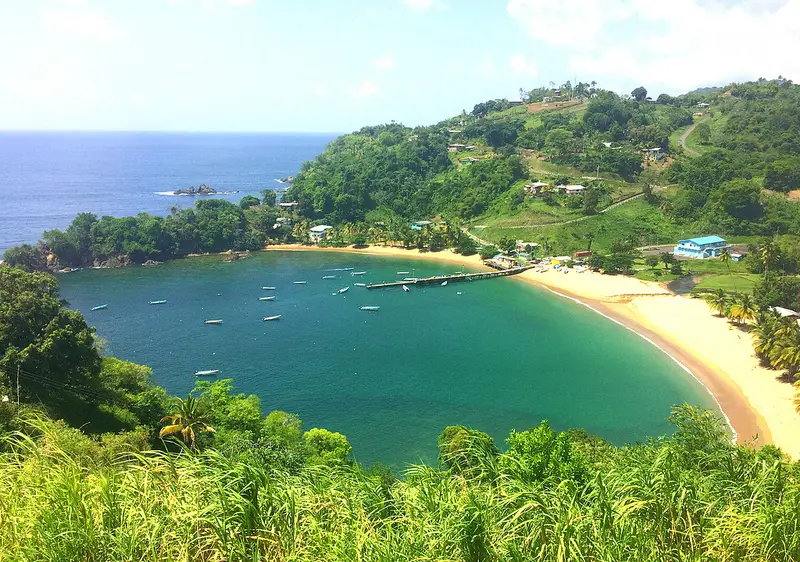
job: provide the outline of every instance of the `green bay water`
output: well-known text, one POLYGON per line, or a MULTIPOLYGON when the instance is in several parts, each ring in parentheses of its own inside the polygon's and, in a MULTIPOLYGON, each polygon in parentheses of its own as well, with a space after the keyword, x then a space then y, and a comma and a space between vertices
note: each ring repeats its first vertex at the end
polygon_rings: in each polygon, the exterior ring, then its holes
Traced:
POLYGON ((378 460, 396 467, 421 461, 436 462, 436 437, 447 425, 462 424, 488 432, 501 445, 511 429, 524 430, 546 419, 559 430, 578 426, 620 445, 672 431, 666 419, 672 405, 685 402, 716 409, 713 399, 702 386, 668 356, 629 330, 576 303, 511 278, 402 289, 367 290, 353 285, 401 279, 397 271, 409 271, 413 277, 457 272, 462 266, 425 260, 336 253, 268 251, 234 263, 223 263, 221 255, 179 260, 152 267, 143 266, 112 270, 85 270, 59 277, 63 297, 107 340, 106 353, 152 367, 155 380, 173 394, 184 395, 196 384, 195 370, 221 369, 220 378, 232 378, 236 391, 260 396, 265 412, 279 408, 299 415, 307 428, 322 427, 348 435, 358 461, 368 464, 378 460), (332 269, 347 267, 368 272, 362 276, 332 269), (378 312, 359 311, 361 305, 380 305, 378 312), (280 321, 263 322, 263 316, 282 314, 280 321), (204 325, 205 319, 223 319, 223 325, 204 325), (335 297, 330 293, 347 286, 351 290, 335 297), (276 295, 276 301, 257 301, 265 295, 276 295), (166 305, 149 305, 148 301, 166 299, 166 305), (108 303, 106 310, 90 311, 93 306, 108 303), (276 291, 262 291, 261 286, 276 286, 276 291))

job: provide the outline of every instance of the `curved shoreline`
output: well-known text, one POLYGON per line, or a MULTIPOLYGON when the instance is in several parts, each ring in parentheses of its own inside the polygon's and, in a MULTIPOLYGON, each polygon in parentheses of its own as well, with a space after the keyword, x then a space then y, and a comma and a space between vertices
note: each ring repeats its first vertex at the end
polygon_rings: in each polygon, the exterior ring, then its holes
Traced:
MULTIPOLYGON (((650 284, 633 279, 586 273, 593 281, 578 284, 579 291, 566 282, 568 276, 526 273, 512 277, 585 306, 632 331, 659 349, 695 378, 712 396, 740 444, 753 444, 757 446, 774 443, 793 458, 800 458, 800 416, 789 417, 777 415, 778 405, 770 401, 774 396, 760 397, 761 409, 754 404, 753 396, 746 394, 736 376, 731 376, 716 362, 698 352, 683 339, 637 309, 635 301, 639 299, 687 299, 673 294, 656 284, 650 284), (586 287, 593 282, 606 287, 586 287)), ((325 248, 291 245, 271 246, 269 250, 296 251, 317 251, 354 253, 444 261, 485 269, 477 256, 462 256, 449 251, 430 253, 391 247, 371 246, 363 249, 349 248, 325 248)), ((753 357, 752 364, 741 367, 751 370, 761 369, 753 357)), ((750 343, 741 341, 741 347, 750 343)))

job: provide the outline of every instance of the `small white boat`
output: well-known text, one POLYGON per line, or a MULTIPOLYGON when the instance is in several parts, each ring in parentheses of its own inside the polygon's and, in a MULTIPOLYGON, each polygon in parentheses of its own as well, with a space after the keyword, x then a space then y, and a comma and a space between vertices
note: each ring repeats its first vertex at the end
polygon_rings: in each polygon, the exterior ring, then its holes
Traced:
POLYGON ((213 376, 219 374, 220 370, 216 369, 212 369, 214 370, 203 370, 195 372, 195 376, 213 376))
POLYGON ((262 286, 261 289, 264 290, 276 290, 276 287, 272 286, 262 286))
POLYGON ((336 277, 336 275, 326 275, 321 278, 323 279, 335 279, 336 277))
POLYGON ((462 292, 457 292, 457 295, 462 295, 462 292))
POLYGON ((411 272, 407 271, 397 271, 396 274, 399 275, 407 275, 411 272))
POLYGON ((108 305, 107 304, 103 304, 91 308, 92 311, 101 310, 106 309, 108 305))
POLYGON ((355 286, 361 287, 365 287, 368 286, 364 283, 354 283, 355 286))
POLYGON ((360 310, 371 311, 377 311, 381 308, 378 306, 359 306, 360 310))
POLYGON ((276 300, 276 297, 274 296, 266 296, 264 297, 259 297, 258 301, 272 301, 276 300))
POLYGON ((341 294, 347 292, 350 288, 348 285, 347 287, 341 288, 336 292, 339 294, 341 294))
POLYGON ((307 281, 294 281, 293 284, 299 285, 303 285, 307 283, 307 281))
POLYGON ((366 271, 360 271, 358 272, 352 272, 351 275, 356 276, 358 276, 366 274, 366 271))
POLYGON ((223 320, 219 319, 210 319, 204 321, 204 324, 211 325, 219 325, 223 323, 223 320))
POLYGON ((445 281, 441 283, 441 286, 447 286, 448 282, 446 281, 445 281))
POLYGON ((168 301, 166 300, 153 300, 148 302, 151 305, 157 305, 164 304, 168 301))
POLYGON ((263 320, 264 321, 270 321, 279 320, 281 317, 281 315, 277 315, 273 316, 264 317, 263 320))
POLYGON ((402 287, 404 291, 405 292, 409 292, 410 290, 406 285, 402 285, 402 287))

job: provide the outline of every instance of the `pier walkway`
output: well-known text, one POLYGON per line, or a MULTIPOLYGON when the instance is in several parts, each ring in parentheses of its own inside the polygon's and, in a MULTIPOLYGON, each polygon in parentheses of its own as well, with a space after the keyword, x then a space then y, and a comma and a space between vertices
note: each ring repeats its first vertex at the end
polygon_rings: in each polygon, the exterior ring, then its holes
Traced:
MULTIPOLYGON (((464 273, 422 278, 417 278, 413 280, 405 280, 373 284, 367 285, 366 289, 377 289, 395 287, 400 287, 404 285, 429 285, 440 284, 444 282, 451 282, 472 281, 502 277, 514 275, 535 267, 537 265, 533 264, 523 266, 497 270, 471 273, 464 273)), ((491 264, 486 265, 493 267, 491 264)))

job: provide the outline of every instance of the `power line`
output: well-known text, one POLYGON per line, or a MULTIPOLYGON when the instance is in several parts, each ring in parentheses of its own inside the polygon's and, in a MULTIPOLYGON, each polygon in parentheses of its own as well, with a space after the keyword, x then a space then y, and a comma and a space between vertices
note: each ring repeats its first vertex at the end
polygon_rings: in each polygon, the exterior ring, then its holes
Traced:
MULTIPOLYGON (((82 395, 89 398, 100 399, 106 398, 102 394, 90 389, 74 385, 67 382, 54 380, 44 375, 23 370, 18 365, 17 374, 17 382, 18 402, 20 392, 19 377, 56 389, 70 392, 82 395)), ((13 372, 7 368, 0 366, 0 370, 6 373, 10 378, 13 372)))

